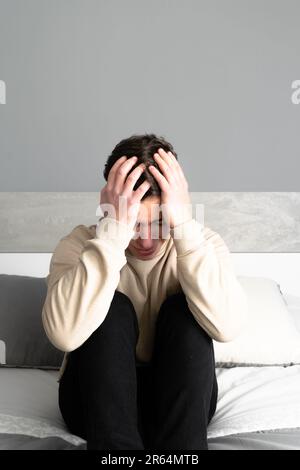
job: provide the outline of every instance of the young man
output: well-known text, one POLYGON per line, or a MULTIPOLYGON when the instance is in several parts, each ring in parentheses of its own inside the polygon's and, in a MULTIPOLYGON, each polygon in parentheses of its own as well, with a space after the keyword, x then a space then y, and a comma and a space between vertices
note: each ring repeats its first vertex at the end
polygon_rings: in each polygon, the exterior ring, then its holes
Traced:
POLYGON ((79 225, 59 241, 53 254, 47 279, 48 289, 42 315, 45 331, 53 345, 65 352, 59 378, 59 407, 69 431, 87 440, 87 449, 115 449, 196 450, 207 449, 207 427, 216 409, 218 391, 212 338, 218 341, 229 341, 238 335, 242 328, 247 308, 246 296, 234 273, 228 248, 219 235, 192 217, 187 181, 171 144, 153 134, 148 134, 121 140, 106 162, 104 173, 107 184, 101 191, 100 205, 105 215, 95 226, 79 225), (164 207, 163 218, 154 208, 164 207), (155 226, 159 233, 154 238, 155 226))

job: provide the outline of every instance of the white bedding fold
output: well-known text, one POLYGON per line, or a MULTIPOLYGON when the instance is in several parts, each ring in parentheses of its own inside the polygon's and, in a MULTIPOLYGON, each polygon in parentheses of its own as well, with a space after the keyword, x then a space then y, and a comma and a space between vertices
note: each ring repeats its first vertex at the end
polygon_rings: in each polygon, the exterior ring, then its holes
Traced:
POLYGON ((208 428, 208 437, 218 437, 238 433, 300 427, 300 364, 286 367, 276 366, 254 367, 239 367, 228 369, 217 369, 217 375, 219 387, 219 392, 217 408, 208 428))

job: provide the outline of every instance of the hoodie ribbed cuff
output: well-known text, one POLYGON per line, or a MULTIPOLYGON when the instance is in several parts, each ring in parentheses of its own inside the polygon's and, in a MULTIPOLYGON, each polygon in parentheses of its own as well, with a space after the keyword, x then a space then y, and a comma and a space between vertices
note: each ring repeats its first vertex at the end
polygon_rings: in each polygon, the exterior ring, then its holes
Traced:
POLYGON ((102 217, 96 225, 96 236, 95 238, 104 240, 120 249, 121 250, 125 250, 129 244, 130 241, 133 237, 135 232, 133 228, 127 224, 119 221, 117 219, 110 217, 102 217))
POLYGON ((194 250, 201 246, 205 240, 204 236, 203 231, 204 226, 200 222, 193 218, 170 229, 170 233, 173 239, 178 256, 194 250))

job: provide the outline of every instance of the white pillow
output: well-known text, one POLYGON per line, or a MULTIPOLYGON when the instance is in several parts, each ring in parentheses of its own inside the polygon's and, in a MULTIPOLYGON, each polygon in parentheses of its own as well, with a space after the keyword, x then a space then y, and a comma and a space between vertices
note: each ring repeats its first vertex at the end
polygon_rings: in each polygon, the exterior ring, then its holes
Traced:
POLYGON ((246 325, 243 331, 238 337, 231 341, 226 343, 217 342, 213 340, 215 355, 216 367, 249 366, 282 365, 286 365, 300 364, 300 333, 297 329, 295 324, 285 302, 277 282, 271 279, 259 277, 236 276, 244 289, 248 298, 248 317, 246 325))
POLYGON ((284 295, 284 300, 291 315, 298 331, 300 332, 300 297, 288 294, 284 295))

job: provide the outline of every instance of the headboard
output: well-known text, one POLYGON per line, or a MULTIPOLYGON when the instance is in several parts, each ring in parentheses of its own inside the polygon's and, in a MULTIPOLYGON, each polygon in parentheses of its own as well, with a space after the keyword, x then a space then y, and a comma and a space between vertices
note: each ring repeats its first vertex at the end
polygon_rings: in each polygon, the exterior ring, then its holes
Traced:
MULTIPOLYGON (((254 276, 271 277, 280 283, 282 291, 300 296, 300 192, 190 192, 191 200, 194 206, 201 203, 204 208, 204 224, 222 236, 230 251, 237 274, 254 276)), ((99 193, 95 192, 0 192, 0 272, 6 273, 31 275, 40 277, 47 275, 51 255, 60 238, 67 234, 78 224, 93 225, 99 218, 96 214, 99 201, 99 193)))

